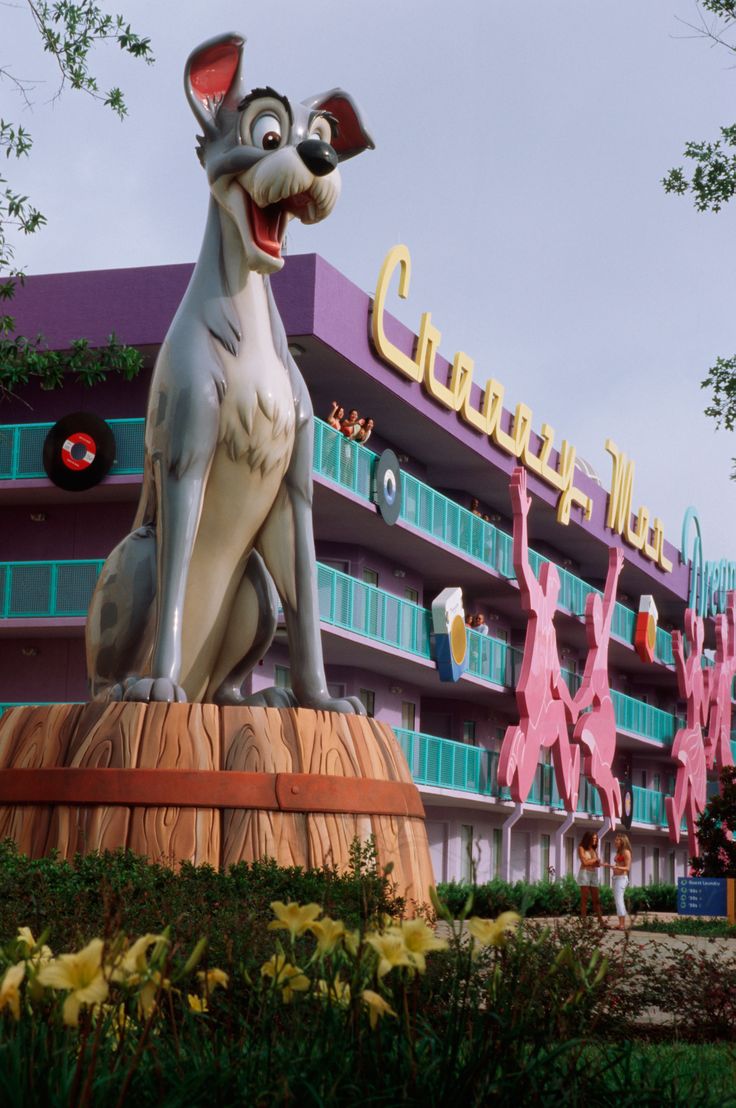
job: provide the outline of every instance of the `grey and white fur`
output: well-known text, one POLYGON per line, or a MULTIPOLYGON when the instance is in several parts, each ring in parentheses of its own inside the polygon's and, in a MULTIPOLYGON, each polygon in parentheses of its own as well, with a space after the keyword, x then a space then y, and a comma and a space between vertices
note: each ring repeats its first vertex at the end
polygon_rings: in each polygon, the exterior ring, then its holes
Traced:
POLYGON ((185 92, 202 130, 198 152, 212 190, 204 240, 191 281, 158 355, 148 401, 142 493, 132 531, 108 557, 91 602, 87 624, 87 662, 92 694, 97 699, 144 701, 201 701, 229 704, 297 705, 344 712, 363 711, 357 698, 332 699, 327 691, 320 634, 312 517, 313 412, 306 386, 291 355, 267 277, 282 267, 281 247, 289 219, 318 223, 332 211, 340 191, 338 163, 374 146, 350 97, 339 88, 295 105, 269 87, 245 94, 242 72, 244 39, 230 33, 208 41, 190 55, 185 68, 185 92), (244 682, 272 642, 281 598, 290 652, 292 690, 272 689, 244 698, 244 682))

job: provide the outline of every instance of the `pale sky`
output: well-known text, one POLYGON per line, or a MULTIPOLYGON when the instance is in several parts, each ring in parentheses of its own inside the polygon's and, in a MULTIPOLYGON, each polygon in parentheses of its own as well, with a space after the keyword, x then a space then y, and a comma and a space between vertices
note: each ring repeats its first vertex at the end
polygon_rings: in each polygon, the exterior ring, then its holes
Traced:
POLYGON ((736 484, 728 480, 736 441, 701 414, 708 398, 698 385, 716 356, 736 352, 733 266, 736 204, 716 215, 696 213, 689 200, 665 195, 659 182, 690 139, 717 138, 719 126, 734 123, 735 59, 692 37, 678 19, 697 20, 693 0, 479 0, 280 0, 279 4, 128 0, 122 9, 138 32, 152 37, 157 62, 148 68, 107 46, 94 61, 101 86, 122 85, 130 115, 121 125, 108 110, 73 92, 50 104, 56 85, 51 62, 41 54, 23 0, 0 8, 0 64, 21 78, 38 80, 33 111, 25 110, 8 83, 0 84, 0 114, 30 129, 36 143, 30 160, 5 167, 50 220, 46 230, 18 244, 18 257, 30 273, 190 262, 198 252, 207 204, 206 183, 193 151, 196 126, 182 92, 183 63, 193 46, 224 30, 245 34, 251 86, 269 84, 297 100, 338 85, 352 92, 378 147, 343 166, 343 198, 326 223, 290 231, 289 252, 317 252, 368 292, 373 290, 383 256, 397 241, 408 244, 414 262, 410 299, 392 310, 416 330, 421 310, 431 310, 448 359, 460 347, 475 359, 478 382, 493 374, 505 385, 508 407, 523 399, 534 411, 536 429, 545 421, 573 443, 610 487, 610 462, 603 445, 608 436, 637 461, 634 499, 664 519, 666 538, 678 547, 683 513, 691 503, 700 509, 706 559, 736 558, 736 484))

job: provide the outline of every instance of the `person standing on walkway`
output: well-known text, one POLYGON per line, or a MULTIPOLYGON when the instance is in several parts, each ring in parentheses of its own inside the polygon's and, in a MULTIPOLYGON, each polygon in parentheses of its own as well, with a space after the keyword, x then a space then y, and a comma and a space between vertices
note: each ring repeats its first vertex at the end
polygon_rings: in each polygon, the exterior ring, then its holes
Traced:
POLYGON ((580 867, 577 879, 581 894, 580 912, 583 919, 587 917, 589 900, 592 900, 593 908, 601 926, 604 926, 600 902, 599 881, 599 872, 601 861, 598 852, 598 835, 594 832, 588 831, 583 836, 578 849, 578 855, 580 867))
POLYGON ((626 834, 620 833, 615 836, 614 845, 616 852, 613 864, 609 867, 613 870, 612 884, 615 904, 619 922, 616 929, 625 931, 627 915, 625 904, 625 891, 629 883, 629 874, 631 866, 632 854, 630 840, 626 834))

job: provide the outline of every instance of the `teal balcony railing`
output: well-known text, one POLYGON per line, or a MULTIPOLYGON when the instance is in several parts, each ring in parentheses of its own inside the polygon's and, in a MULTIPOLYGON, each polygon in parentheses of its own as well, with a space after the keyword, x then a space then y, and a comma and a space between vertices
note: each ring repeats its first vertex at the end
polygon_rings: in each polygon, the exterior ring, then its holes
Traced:
POLYGON ((664 800, 665 794, 649 789, 636 786, 632 786, 633 802, 633 821, 660 826, 667 826, 664 800))
MULTIPOLYGON (((433 539, 477 560, 508 579, 514 579, 511 536, 495 527, 406 472, 403 476, 401 519, 433 539)), ((369 449, 347 439, 324 422, 314 420, 314 471, 368 502, 372 495, 372 478, 377 456, 369 449)), ((43 442, 51 423, 0 426, 0 479, 40 478, 45 475, 41 463, 43 442)), ((144 423, 142 419, 108 420, 114 431, 116 442, 116 460, 110 472, 117 475, 142 473, 144 423)), ((559 606, 577 617, 583 616, 587 596, 598 591, 558 565, 561 584, 559 606)), ((627 643, 633 643, 635 613, 620 604, 615 605, 611 633, 627 643)), ((657 632, 655 655, 660 662, 673 665, 671 636, 660 628, 657 632)), ((546 558, 530 551, 530 560, 537 575, 546 558)))
MULTIPOLYGON (((487 749, 396 727, 395 733, 405 755, 414 780, 417 784, 463 792, 504 800, 511 799, 508 790, 499 788, 497 777, 498 754, 487 749)), ((633 821, 654 826, 666 826, 664 794, 654 790, 634 787, 633 821)), ((553 766, 539 763, 527 803, 558 808, 563 808, 555 783, 553 766)), ((580 781, 577 811, 589 815, 603 816, 598 789, 583 775, 580 781)))
MULTIPOLYGON (((504 800, 510 800, 509 790, 499 786, 497 778, 498 756, 496 752, 431 735, 396 727, 394 731, 405 755, 413 778, 416 784, 458 791, 504 800)), ((665 827, 664 795, 653 790, 634 787, 633 821, 665 827)), ((540 762, 527 802, 535 805, 563 808, 554 780, 553 767, 540 762)), ((602 811, 597 789, 585 778, 581 777, 577 810, 582 813, 602 816, 602 811)), ((24 706, 27 702, 0 703, 0 716, 10 708, 24 706)))
POLYGON ((103 564, 102 560, 70 560, 66 561, 9 562, 0 564, 0 618, 53 618, 86 616, 88 605, 98 576, 103 564))
MULTIPOLYGON (((325 622, 394 649, 400 649, 421 658, 431 659, 431 613, 425 608, 356 579, 331 567, 318 564, 318 588, 320 617, 325 622)), ((94 585, 103 563, 99 560, 0 563, 0 618, 52 618, 85 616, 94 585)), ((468 673, 503 689, 516 687, 523 652, 493 637, 468 630, 468 673)), ((612 695, 618 728, 666 745, 672 741, 678 721, 674 715, 615 691, 612 695)), ((573 693, 579 687, 580 677, 564 669, 563 675, 573 693)))
POLYGON ((671 743, 679 722, 675 715, 613 690, 612 696, 618 729, 648 738, 661 743, 671 743))

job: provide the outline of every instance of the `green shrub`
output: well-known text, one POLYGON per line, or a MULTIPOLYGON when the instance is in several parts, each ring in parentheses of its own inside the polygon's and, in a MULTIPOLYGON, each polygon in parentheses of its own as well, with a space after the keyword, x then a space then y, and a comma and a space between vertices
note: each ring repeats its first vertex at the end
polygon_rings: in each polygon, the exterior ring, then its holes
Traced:
MULTIPOLYGON (((443 883, 438 886, 438 893, 458 918, 470 895, 474 898, 472 912, 484 916, 494 916, 505 910, 515 910, 528 917, 553 917, 579 914, 580 905, 580 889, 572 875, 553 882, 543 881, 535 883, 521 881, 511 884, 497 878, 482 885, 455 882, 443 883)), ((630 887, 626 893, 627 905, 632 916, 644 911, 676 911, 676 889, 675 885, 657 884, 644 887, 630 887)), ((615 911, 612 889, 604 885, 600 888, 602 911, 609 916, 615 911)))
POLYGON ((194 944, 202 934, 210 935, 210 949, 215 960, 225 956, 248 936, 261 933, 260 923, 271 918, 270 903, 275 900, 318 903, 330 915, 344 920, 350 927, 363 925, 383 914, 401 916, 404 905, 391 891, 390 877, 378 871, 374 845, 352 845, 350 871, 342 876, 330 866, 321 869, 281 868, 272 860, 249 864, 242 862, 223 874, 209 866, 184 863, 177 872, 127 851, 94 853, 65 862, 53 857, 32 860, 19 853, 10 840, 0 844, 0 942, 14 935, 19 926, 30 926, 35 935, 46 931, 54 949, 82 945, 96 935, 114 932, 156 932, 169 925, 180 942, 194 944))

